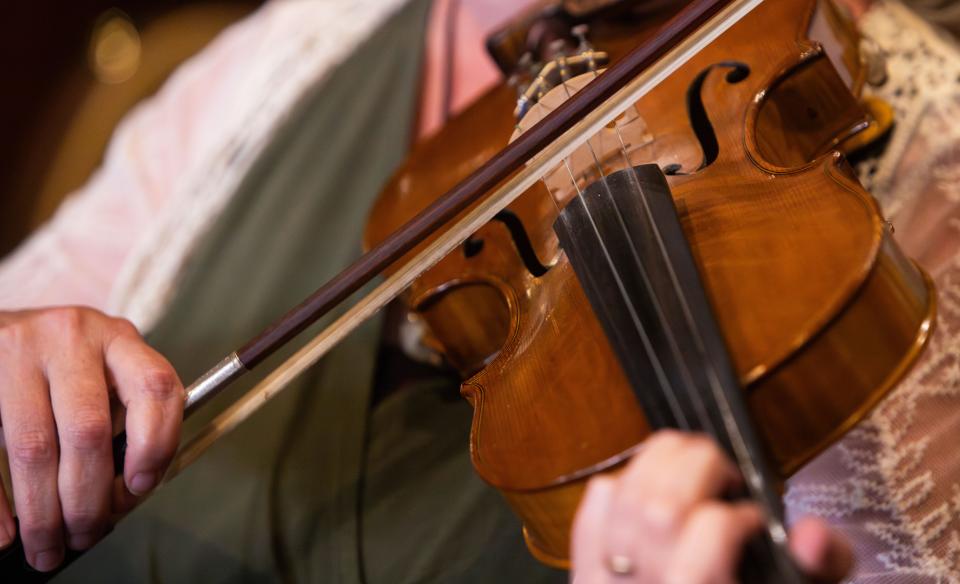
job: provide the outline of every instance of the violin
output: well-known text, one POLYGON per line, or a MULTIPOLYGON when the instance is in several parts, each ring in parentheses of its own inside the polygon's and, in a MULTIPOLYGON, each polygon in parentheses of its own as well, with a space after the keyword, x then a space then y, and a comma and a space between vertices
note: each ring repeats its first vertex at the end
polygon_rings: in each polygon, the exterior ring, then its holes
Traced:
MULTIPOLYGON (((597 472, 616 471, 654 428, 669 426, 710 432, 737 460, 750 493, 770 516, 763 536, 746 550, 742 578, 751 582, 803 582, 787 558, 777 489, 782 480, 852 426, 908 371, 930 335, 935 303, 931 281, 900 252, 877 206, 836 150, 870 124, 856 97, 865 76, 848 26, 826 0, 696 0, 628 53, 638 36, 611 26, 610 44, 594 50, 581 30, 572 50, 547 41, 552 67, 530 77, 516 106, 514 89, 502 86, 415 150, 376 203, 365 234, 371 250, 248 343, 230 354, 187 388, 185 416, 382 273, 382 281, 181 449, 166 478, 174 476, 224 433, 239 424, 370 316, 400 295, 429 332, 426 340, 466 376, 461 392, 475 407, 469 450, 478 474, 501 491, 521 519, 530 552, 549 565, 567 567, 570 524, 587 479, 597 472)), ((0 572, 17 581, 45 581, 54 576, 28 570, 19 540, 0 555, 0 572)), ((122 472, 124 434, 114 440, 116 471, 122 472)))
MULTIPOLYGON (((669 426, 708 431, 732 449, 739 438, 730 436, 710 394, 715 378, 726 378, 744 404, 754 453, 768 466, 771 502, 783 480, 855 425, 903 376, 920 353, 932 328, 935 299, 931 281, 899 251, 874 199, 863 189, 838 149, 871 123, 858 97, 866 75, 854 30, 829 1, 780 0, 761 4, 585 143, 453 252, 423 274, 406 290, 405 301, 427 330, 425 341, 466 377, 460 392, 475 408, 469 449, 477 473, 502 493, 521 519, 529 551, 547 564, 567 568, 571 522, 589 476, 622 466, 653 428, 669 426)), ((521 134, 598 76, 589 70, 578 77, 568 73, 517 121, 508 115, 517 96, 510 86, 497 87, 430 139, 417 146, 376 203, 369 218, 365 241, 375 244, 477 168, 514 135, 521 134)), ((555 57, 554 64, 599 51, 622 57, 624 37, 611 27, 595 43, 555 57)))

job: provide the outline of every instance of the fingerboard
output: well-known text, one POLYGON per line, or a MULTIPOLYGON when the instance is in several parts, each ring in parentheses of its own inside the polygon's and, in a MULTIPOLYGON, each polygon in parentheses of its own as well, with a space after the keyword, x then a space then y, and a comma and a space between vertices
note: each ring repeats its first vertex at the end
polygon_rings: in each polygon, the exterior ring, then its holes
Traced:
POLYGON ((766 532, 746 549, 740 575, 742 582, 805 583, 784 550, 785 536, 782 520, 782 505, 760 441, 749 416, 741 388, 685 235, 666 179, 657 165, 644 165, 610 174, 589 186, 566 206, 553 226, 613 349, 652 428, 672 428, 709 433, 734 458, 744 475, 750 496, 764 508, 768 519, 766 532))

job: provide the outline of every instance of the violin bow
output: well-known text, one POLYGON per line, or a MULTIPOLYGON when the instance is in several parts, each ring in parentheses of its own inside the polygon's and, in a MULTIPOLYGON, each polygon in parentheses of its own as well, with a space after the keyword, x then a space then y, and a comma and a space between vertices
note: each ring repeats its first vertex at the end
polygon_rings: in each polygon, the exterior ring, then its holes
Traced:
MULTIPOLYGON (((203 429, 199 435, 180 449, 163 481, 169 480, 190 464, 221 436, 235 427, 316 362, 347 335, 404 291, 408 286, 542 178, 545 169, 557 166, 587 138, 592 136, 764 1, 760 0, 695 0, 668 22, 649 41, 630 52, 412 219, 403 225, 238 350, 230 354, 186 388, 185 417, 271 355, 460 215, 453 225, 426 245, 415 255, 203 429)), ((84 552, 70 552, 58 570, 45 573, 35 572, 26 562, 19 533, 12 544, 0 553, 0 574, 19 582, 46 582, 84 552)), ((114 439, 115 473, 122 474, 126 443, 124 432, 114 439)))
POLYGON ((650 42, 637 48, 558 107, 451 190, 397 230, 237 352, 230 354, 188 388, 185 416, 285 344, 465 210, 475 206, 381 283, 207 425, 196 438, 183 446, 172 463, 167 479, 184 469, 221 436, 238 425, 373 315, 400 295, 412 283, 541 179, 545 169, 554 168, 581 146, 586 137, 594 135, 748 13, 765 0, 700 0, 690 5, 660 29, 650 42), (509 176, 508 180, 484 199, 484 194, 509 176), (687 31, 677 38, 675 31, 687 31))

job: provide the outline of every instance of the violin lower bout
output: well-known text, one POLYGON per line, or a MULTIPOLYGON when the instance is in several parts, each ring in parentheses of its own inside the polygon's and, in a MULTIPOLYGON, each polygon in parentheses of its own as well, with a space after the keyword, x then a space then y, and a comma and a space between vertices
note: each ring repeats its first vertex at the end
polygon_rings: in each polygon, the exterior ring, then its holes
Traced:
MULTIPOLYGON (((885 233, 874 267, 858 292, 841 312, 814 338, 787 360, 771 370, 756 372, 745 389, 747 402, 759 430, 768 448, 771 462, 784 480, 853 427, 904 377, 921 353, 932 332, 935 314, 935 291, 929 278, 899 250, 889 234, 885 233)), ((570 533, 575 513, 589 476, 573 476, 541 489, 513 490, 498 487, 523 521, 525 538, 532 554, 548 565, 569 568, 570 533)), ((631 452, 625 452, 623 457, 614 457, 598 465, 605 471, 617 472, 631 452)))

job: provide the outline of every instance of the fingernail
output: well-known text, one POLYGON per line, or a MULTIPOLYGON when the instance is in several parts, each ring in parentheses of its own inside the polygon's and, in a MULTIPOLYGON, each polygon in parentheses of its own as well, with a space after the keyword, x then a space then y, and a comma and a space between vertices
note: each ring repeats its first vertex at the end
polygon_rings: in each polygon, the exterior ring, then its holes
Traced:
POLYGON ((39 571, 44 572, 48 572, 53 570, 59 566, 63 558, 63 550, 58 549, 54 550, 49 550, 37 553, 34 558, 34 568, 39 571))
POLYGON ((143 472, 135 475, 130 482, 129 489, 132 494, 139 496, 147 493, 155 487, 156 483, 156 473, 143 472))

